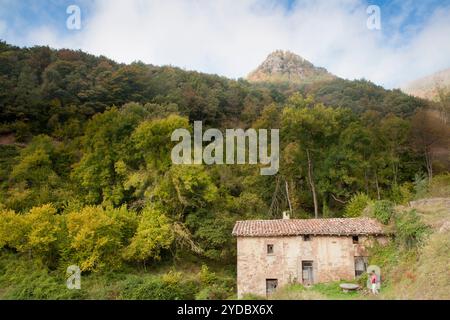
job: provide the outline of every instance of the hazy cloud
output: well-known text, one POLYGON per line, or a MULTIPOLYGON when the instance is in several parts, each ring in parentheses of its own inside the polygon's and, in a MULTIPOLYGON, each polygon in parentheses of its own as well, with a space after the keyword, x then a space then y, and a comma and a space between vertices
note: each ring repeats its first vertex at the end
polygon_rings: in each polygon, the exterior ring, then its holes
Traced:
POLYGON ((0 20, 0 37, 4 37, 5 33, 6 35, 6 30, 7 26, 6 22, 2 20, 0 20))

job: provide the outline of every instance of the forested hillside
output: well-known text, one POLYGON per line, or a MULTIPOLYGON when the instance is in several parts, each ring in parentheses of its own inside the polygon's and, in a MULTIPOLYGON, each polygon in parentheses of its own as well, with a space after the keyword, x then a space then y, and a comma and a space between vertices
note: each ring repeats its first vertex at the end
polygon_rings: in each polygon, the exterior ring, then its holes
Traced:
MULTIPOLYGON (((94 276, 107 277, 108 272, 116 270, 122 296, 114 295, 114 289, 106 298, 226 298, 233 294, 233 268, 235 261, 235 243, 230 231, 236 220, 255 218, 279 218, 290 202, 294 218, 359 216, 368 201, 384 199, 400 204, 410 201, 421 187, 431 182, 434 176, 448 172, 449 125, 447 108, 437 110, 435 104, 380 87, 366 81, 335 80, 305 85, 261 83, 257 84, 189 71, 169 66, 157 67, 138 62, 128 65, 116 63, 105 57, 96 57, 79 51, 53 50, 47 47, 17 48, 2 42, 0 46, 0 239, 4 271, 26 268, 26 258, 46 267, 32 275, 43 280, 59 294, 57 277, 62 277, 68 265, 77 264, 90 279, 93 291, 77 297, 91 297, 95 291, 94 276), (257 165, 171 165, 170 152, 175 143, 170 141, 171 133, 178 128, 191 128, 193 120, 203 120, 206 127, 227 128, 280 128, 280 172, 274 176, 261 176, 257 165), (193 279, 180 276, 179 269, 190 274, 193 279), (161 290, 161 296, 146 296, 147 289, 155 294, 161 290), (143 272, 149 277, 136 277, 143 272)), ((22 283, 27 289, 0 293, 13 296, 30 291, 29 299, 40 292, 22 283)), ((6 284, 10 278, 0 278, 6 284)))

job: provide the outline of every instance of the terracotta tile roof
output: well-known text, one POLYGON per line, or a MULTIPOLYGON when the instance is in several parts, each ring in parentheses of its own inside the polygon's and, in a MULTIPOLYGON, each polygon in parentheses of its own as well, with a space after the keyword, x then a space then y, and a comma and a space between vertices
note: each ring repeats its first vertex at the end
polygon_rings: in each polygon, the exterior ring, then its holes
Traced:
POLYGON ((245 237, 260 237, 279 236, 314 235, 368 235, 381 234, 385 233, 381 224, 374 219, 368 218, 324 218, 322 219, 291 219, 269 220, 253 220, 237 221, 232 232, 232 236, 245 237))

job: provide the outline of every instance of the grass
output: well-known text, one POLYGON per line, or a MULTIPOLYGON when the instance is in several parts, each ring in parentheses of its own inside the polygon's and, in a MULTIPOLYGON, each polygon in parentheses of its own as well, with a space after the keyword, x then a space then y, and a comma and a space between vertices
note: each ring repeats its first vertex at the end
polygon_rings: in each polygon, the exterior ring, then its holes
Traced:
POLYGON ((344 282, 332 282, 334 283, 318 284, 313 287, 313 290, 331 299, 353 299, 360 298, 361 296, 361 290, 355 291, 345 292, 341 289, 339 285, 344 282))
MULTIPOLYGON (((383 248, 373 248, 371 263, 376 263, 381 266, 386 280, 385 289, 379 297, 383 299, 450 299, 450 208, 449 204, 450 198, 429 198, 422 201, 413 202, 412 208, 417 210, 418 214, 423 222, 430 227, 431 233, 417 247, 406 250, 397 247, 393 244, 383 248)), ((396 211, 409 210, 412 207, 397 207, 396 211)), ((439 193, 446 188, 441 185, 439 193)))
POLYGON ((437 197, 450 197, 450 173, 445 173, 447 174, 442 174, 434 177, 428 188, 427 196, 428 198, 437 197))
POLYGON ((270 299, 279 300, 340 300, 363 299, 370 297, 367 291, 363 288, 355 291, 345 292, 340 288, 340 284, 344 283, 348 283, 348 281, 342 281, 336 282, 317 284, 305 288, 302 284, 293 284, 283 287, 271 296, 270 299))

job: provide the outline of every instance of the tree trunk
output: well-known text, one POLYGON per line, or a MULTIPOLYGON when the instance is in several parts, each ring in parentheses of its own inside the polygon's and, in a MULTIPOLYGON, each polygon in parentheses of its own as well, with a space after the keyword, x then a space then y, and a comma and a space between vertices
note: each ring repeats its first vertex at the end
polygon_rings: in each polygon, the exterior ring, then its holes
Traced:
POLYGON ((429 148, 425 148, 425 153, 424 151, 426 165, 428 176, 429 181, 430 183, 433 177, 432 159, 432 156, 430 150, 429 152, 429 148))
POLYGON ((375 180, 377 192, 377 199, 379 200, 381 199, 380 194, 380 192, 379 185, 377 172, 375 170, 375 180))
POLYGON ((308 178, 311 189, 312 194, 313 198, 314 206, 314 210, 315 218, 318 218, 318 207, 317 198, 314 181, 313 176, 313 170, 312 161, 310 155, 309 149, 306 150, 308 162, 308 178))
POLYGON ((285 182, 286 194, 287 198, 290 212, 291 215, 292 213, 292 207, 289 195, 289 191, 288 184, 287 180, 285 178, 285 182))
POLYGON ((393 178, 394 182, 393 180, 393 185, 396 186, 397 186, 398 178, 397 180, 398 172, 398 165, 393 162, 392 164, 393 178))
POLYGON ((365 182, 366 194, 369 195, 369 183, 367 171, 367 168, 365 168, 364 171, 364 178, 365 182))

